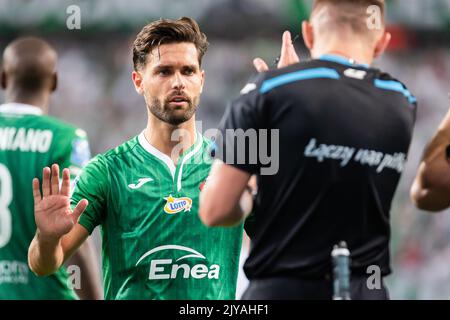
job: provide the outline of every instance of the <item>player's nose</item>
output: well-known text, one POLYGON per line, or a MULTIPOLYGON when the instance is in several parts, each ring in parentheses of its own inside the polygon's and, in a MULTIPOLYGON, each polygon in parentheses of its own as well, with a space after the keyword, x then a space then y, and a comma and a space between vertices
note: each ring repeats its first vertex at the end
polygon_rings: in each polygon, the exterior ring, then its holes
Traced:
POLYGON ((185 85, 183 77, 180 72, 176 72, 173 77, 172 82, 172 88, 177 89, 184 89, 185 87, 185 85))

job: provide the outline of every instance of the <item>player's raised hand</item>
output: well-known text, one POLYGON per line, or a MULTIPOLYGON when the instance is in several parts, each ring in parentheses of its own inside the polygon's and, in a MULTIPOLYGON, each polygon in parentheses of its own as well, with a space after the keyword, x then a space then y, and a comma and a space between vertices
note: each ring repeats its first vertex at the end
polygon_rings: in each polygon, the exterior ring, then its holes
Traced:
MULTIPOLYGON (((282 40, 281 53, 277 63, 277 68, 282 68, 299 62, 300 61, 294 47, 290 32, 286 30, 283 34, 282 40)), ((267 63, 263 59, 259 58, 255 58, 253 61, 254 66, 258 72, 264 72, 269 70, 267 63)))
POLYGON ((51 169, 47 167, 43 169, 42 190, 42 197, 40 190, 40 184, 37 178, 33 179, 33 185, 34 207, 36 225, 42 237, 50 239, 58 239, 70 231, 77 222, 79 217, 88 205, 88 201, 84 199, 79 202, 72 212, 70 205, 70 173, 68 169, 63 170, 61 187, 60 188, 59 167, 57 164, 53 164, 51 169))

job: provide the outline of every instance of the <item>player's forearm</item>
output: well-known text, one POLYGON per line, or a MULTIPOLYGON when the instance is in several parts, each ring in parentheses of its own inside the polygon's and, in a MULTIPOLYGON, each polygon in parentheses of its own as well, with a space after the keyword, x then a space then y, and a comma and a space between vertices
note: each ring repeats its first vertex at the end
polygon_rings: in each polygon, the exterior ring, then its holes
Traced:
POLYGON ((444 210, 450 206, 450 199, 447 192, 442 192, 441 190, 431 189, 427 189, 419 188, 417 184, 415 183, 412 188, 411 192, 411 196, 414 203, 419 209, 431 212, 436 212, 444 210))
POLYGON ((420 209, 432 212, 440 211, 446 209, 450 204, 450 197, 447 196, 450 194, 450 164, 444 159, 432 163, 422 162, 419 167, 417 175, 411 189, 411 198, 414 204, 420 209))
POLYGON ((450 144, 450 109, 440 124, 437 131, 430 142, 426 147, 424 151, 422 161, 426 163, 433 163, 437 158, 445 156, 446 149, 450 144))
POLYGON ((450 139, 450 107, 447 113, 444 118, 440 124, 438 128, 438 132, 440 132, 447 136, 448 139, 450 139))
POLYGON ((422 161, 420 163, 417 175, 411 190, 411 197, 414 203, 421 209, 429 211, 440 211, 450 206, 448 194, 450 194, 450 163, 447 158, 447 149, 450 144, 450 123, 447 116, 440 126, 438 131, 425 149, 422 161))
POLYGON ((438 130, 432 139, 429 143, 425 148, 422 158, 422 162, 428 164, 432 164, 439 160, 446 159, 446 150, 449 145, 450 147, 450 130, 447 130, 444 128, 438 130))
POLYGON ((41 276, 46 276, 51 274, 55 272, 60 268, 63 263, 64 259, 64 255, 63 250, 61 244, 61 239, 55 239, 49 238, 42 236, 38 230, 30 245, 28 253, 28 263, 30 268, 36 275, 41 276))

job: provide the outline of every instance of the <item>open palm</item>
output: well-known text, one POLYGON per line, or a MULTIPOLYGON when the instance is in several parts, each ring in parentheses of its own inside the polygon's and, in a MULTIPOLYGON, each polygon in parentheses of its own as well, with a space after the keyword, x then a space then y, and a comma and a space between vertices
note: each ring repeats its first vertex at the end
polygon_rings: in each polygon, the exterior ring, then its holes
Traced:
POLYGON ((51 169, 47 167, 43 169, 42 196, 41 195, 39 181, 37 178, 33 179, 33 189, 34 203, 35 219, 37 227, 41 235, 45 237, 58 239, 69 232, 77 222, 80 215, 86 209, 88 202, 84 199, 80 201, 72 212, 70 204, 70 173, 68 169, 63 169, 61 188, 59 182, 59 166, 55 163, 51 169))

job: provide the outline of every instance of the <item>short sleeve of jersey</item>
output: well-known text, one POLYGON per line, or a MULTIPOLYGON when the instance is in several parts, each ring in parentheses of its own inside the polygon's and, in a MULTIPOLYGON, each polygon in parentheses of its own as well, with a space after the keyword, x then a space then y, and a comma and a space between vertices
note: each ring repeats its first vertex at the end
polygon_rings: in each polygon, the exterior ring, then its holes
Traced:
POLYGON ((216 138, 213 157, 237 168, 252 174, 256 173, 260 167, 259 160, 257 156, 257 142, 259 129, 266 127, 264 122, 263 97, 260 93, 260 88, 264 78, 263 75, 259 75, 247 83, 241 91, 240 96, 230 104, 227 108, 219 126, 219 132, 216 138))
POLYGON ((105 161, 101 155, 99 155, 91 160, 84 168, 81 174, 75 179, 73 193, 71 197, 72 210, 80 200, 87 199, 89 203, 86 209, 79 218, 79 223, 91 234, 95 227, 101 224, 104 217, 106 197, 108 182, 108 176, 107 167, 105 161))

